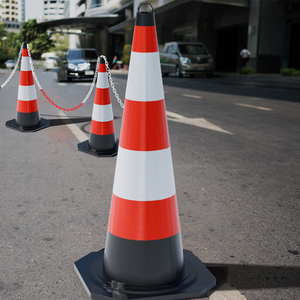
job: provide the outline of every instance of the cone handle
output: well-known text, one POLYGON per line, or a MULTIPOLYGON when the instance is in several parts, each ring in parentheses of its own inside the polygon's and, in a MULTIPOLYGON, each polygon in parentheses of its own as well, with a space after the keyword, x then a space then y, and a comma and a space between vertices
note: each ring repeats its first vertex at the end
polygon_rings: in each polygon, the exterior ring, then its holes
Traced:
MULTIPOLYGON (((145 5, 145 4, 150 6, 151 10, 150 14, 151 13, 153 13, 153 8, 151 4, 149 3, 140 3, 140 6, 139 4, 137 11, 138 9, 138 13, 140 13, 140 10, 141 6, 145 5)), ((147 11, 142 11, 145 12, 149 12, 147 11)))

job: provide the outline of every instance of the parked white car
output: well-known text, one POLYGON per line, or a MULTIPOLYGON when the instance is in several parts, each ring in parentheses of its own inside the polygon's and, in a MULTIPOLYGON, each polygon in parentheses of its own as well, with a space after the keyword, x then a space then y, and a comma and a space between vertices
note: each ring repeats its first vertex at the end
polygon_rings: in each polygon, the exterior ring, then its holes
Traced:
POLYGON ((51 52, 47 53, 43 53, 41 56, 42 59, 44 63, 44 70, 47 71, 52 69, 53 68, 58 66, 58 64, 57 62, 59 58, 54 52, 51 52))
POLYGON ((7 60, 5 63, 5 67, 8 68, 14 68, 16 64, 17 63, 13 60, 7 60))

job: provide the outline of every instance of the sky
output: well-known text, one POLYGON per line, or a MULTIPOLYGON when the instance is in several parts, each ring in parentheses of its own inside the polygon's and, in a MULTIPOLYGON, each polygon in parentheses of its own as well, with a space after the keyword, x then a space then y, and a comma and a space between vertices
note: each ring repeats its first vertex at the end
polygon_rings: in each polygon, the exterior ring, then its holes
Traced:
POLYGON ((26 21, 30 19, 36 19, 43 14, 43 4, 44 0, 25 0, 25 19, 26 21))

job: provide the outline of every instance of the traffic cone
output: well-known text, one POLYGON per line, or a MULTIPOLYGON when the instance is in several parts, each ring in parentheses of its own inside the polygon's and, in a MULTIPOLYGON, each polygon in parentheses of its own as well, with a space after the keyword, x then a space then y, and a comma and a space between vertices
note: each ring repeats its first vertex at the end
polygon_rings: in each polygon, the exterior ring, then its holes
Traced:
POLYGON ((201 297, 216 285, 216 279, 193 253, 182 249, 182 245, 171 154, 159 57, 155 23, 153 10, 144 12, 138 11, 144 3, 139 6, 136 19, 125 99, 125 103, 114 182, 105 249, 90 254, 75 262, 75 269, 91 299, 187 299, 201 297))
POLYGON ((117 155, 118 149, 118 141, 116 141, 114 125, 113 116, 112 106, 110 97, 109 84, 107 75, 107 71, 104 59, 101 57, 99 66, 93 110, 89 140, 83 142, 78 144, 78 150, 100 157, 105 157, 109 156, 111 157, 117 155))
POLYGON ((41 118, 40 117, 34 80, 32 72, 30 65, 29 56, 26 42, 24 42, 23 46, 21 64, 19 85, 16 118, 6 122, 6 126, 13 129, 23 132, 28 131, 36 131, 47 127, 51 125, 51 121, 41 118))

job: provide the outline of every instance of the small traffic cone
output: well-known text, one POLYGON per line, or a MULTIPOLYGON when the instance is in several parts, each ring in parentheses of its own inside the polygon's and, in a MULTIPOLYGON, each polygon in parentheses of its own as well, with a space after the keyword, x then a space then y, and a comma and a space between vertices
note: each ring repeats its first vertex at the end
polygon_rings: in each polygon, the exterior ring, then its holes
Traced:
POLYGON ((176 192, 170 146, 160 65, 155 23, 153 10, 144 12, 139 11, 144 2, 139 6, 136 19, 125 99, 125 103, 114 182, 105 250, 91 253, 74 263, 75 269, 89 295, 93 299, 187 299, 201 297, 216 285, 216 279, 193 253, 182 249, 181 233, 177 208, 176 192))
POLYGON ((116 141, 114 125, 113 116, 112 106, 110 97, 109 84, 107 75, 107 71, 104 59, 101 56, 99 67, 93 110, 89 140, 83 142, 78 144, 78 150, 100 157, 112 157, 117 155, 118 149, 118 141, 116 141))
POLYGON ((29 131, 30 132, 38 131, 51 125, 51 121, 41 118, 40 117, 34 80, 32 72, 30 65, 29 56, 26 42, 24 41, 23 46, 21 64, 19 85, 16 118, 6 122, 6 126, 13 129, 23 132, 29 131))

